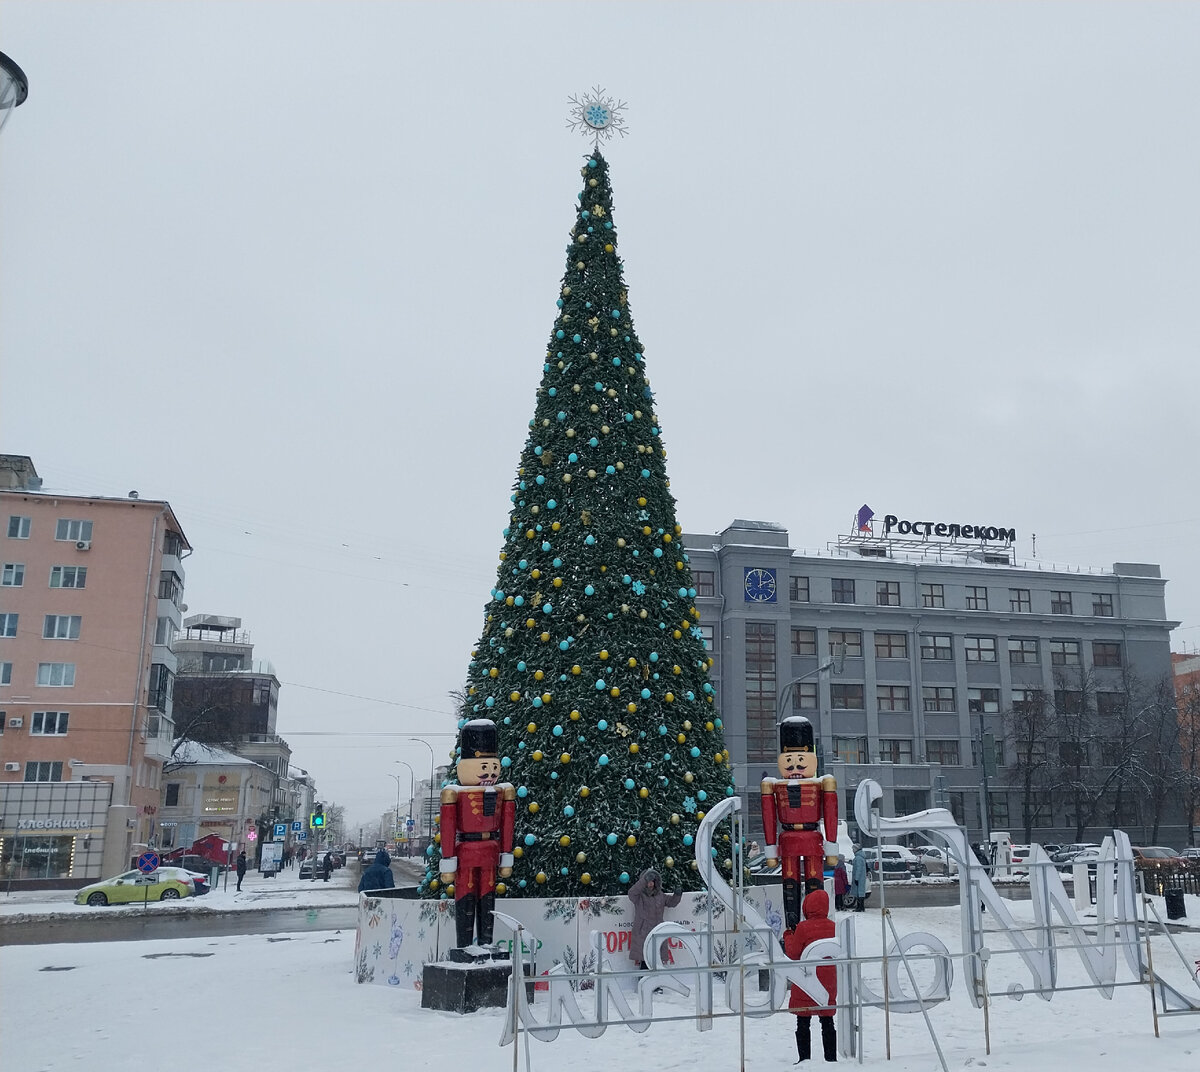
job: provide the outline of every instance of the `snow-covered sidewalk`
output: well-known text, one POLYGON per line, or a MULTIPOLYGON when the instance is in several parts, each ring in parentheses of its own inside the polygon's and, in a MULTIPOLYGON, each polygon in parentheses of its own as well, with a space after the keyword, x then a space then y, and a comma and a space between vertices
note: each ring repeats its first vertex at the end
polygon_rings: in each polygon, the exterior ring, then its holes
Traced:
MULTIPOLYGON (((173 1040, 196 1037, 197 1024, 253 1025, 253 1030, 233 1030, 218 1047, 220 1066, 229 1072, 257 1071, 280 1062, 297 1069, 375 1067, 382 1059, 414 1069, 511 1069, 512 1051, 498 1047, 503 1013, 487 1009, 467 1017, 421 1010, 419 990, 356 984, 353 969, 354 934, 349 931, 132 942, 0 947, 0 1005, 5 1011, 4 1067, 25 1072, 57 1072, 84 1067, 106 1072, 127 1068, 149 1043, 157 1054, 183 1059, 173 1040)), ((1160 1038, 1154 1038, 1149 993, 1142 985, 1118 988, 1111 1003, 1093 992, 1062 992, 1048 1002, 1029 995, 1021 1002, 995 997, 991 1005, 992 1054, 985 1056, 982 1012, 971 1006, 959 977, 949 999, 930 1011, 950 1070, 988 1066, 988 1072, 1025 1072, 1046 1067, 1061 1072, 1120 1072, 1152 1066, 1157 1072, 1192 1072, 1200 1062, 1200 1015, 1162 1020, 1160 1038)), ((711 1031, 700 1033, 690 1021, 654 1023, 643 1035, 615 1025, 598 1039, 586 1039, 567 1026, 553 1043, 528 1041, 530 1069, 553 1072, 571 1065, 596 1069, 651 1068, 658 1072, 738 1072, 740 1021, 735 1017, 715 1021, 711 1031)), ((886 1062, 883 1013, 866 1010, 864 1068, 889 1072, 937 1072, 941 1068, 921 1015, 891 1016, 892 1062, 886 1062)), ((746 1070, 789 1070, 795 1060, 794 1020, 785 1013, 745 1021, 746 1070)), ((946 908, 894 910, 899 931, 925 930, 958 949, 958 913, 946 908)), ((1065 982, 1081 982, 1082 972, 1073 953, 1059 953, 1065 982)), ((656 1008, 687 1015, 687 1003, 669 994, 655 1000, 656 1008)), ((865 948, 879 925, 878 915, 860 917, 865 948)), ((1172 958, 1165 936, 1154 939, 1156 964, 1172 958)), ((1189 956, 1200 957, 1200 934, 1182 934, 1189 956)), ((537 995, 535 1014, 545 1018, 544 995, 537 995)))

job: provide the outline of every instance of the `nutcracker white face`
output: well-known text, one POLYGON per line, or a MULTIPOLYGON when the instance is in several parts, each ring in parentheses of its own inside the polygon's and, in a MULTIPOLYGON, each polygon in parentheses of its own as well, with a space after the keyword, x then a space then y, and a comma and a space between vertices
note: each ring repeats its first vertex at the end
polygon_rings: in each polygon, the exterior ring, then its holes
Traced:
POLYGON ((499 780, 501 767, 499 759, 495 757, 485 757, 481 758, 463 758, 459 760, 456 769, 459 784, 465 786, 488 786, 495 785, 499 780))
POLYGON ((811 778, 815 777, 817 768, 817 755, 811 751, 790 751, 779 753, 777 763, 778 769, 782 777, 786 779, 811 778))

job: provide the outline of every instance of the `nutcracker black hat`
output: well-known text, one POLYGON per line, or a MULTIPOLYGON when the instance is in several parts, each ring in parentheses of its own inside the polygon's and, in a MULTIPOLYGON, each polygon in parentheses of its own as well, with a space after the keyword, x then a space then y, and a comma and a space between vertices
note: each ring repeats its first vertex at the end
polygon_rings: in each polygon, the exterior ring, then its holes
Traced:
POLYGON ((498 754, 498 735, 495 723, 485 719, 475 719, 467 722, 460 731, 460 755, 462 759, 483 758, 495 758, 498 754))
POLYGON ((780 751, 784 753, 791 752, 815 752, 815 741, 813 728, 811 722, 806 718, 799 716, 792 716, 783 720, 779 727, 779 737, 780 751))

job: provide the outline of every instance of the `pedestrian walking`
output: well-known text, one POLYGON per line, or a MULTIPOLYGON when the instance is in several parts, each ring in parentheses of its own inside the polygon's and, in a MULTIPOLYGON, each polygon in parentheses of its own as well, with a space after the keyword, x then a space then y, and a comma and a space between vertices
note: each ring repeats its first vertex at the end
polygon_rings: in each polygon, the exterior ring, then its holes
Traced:
POLYGON ((390 868, 391 859, 386 850, 381 849, 376 853, 373 864, 363 870, 358 887, 358 892, 395 888, 394 876, 390 868))
POLYGON ((642 957, 645 940, 653 928, 663 921, 666 908, 678 906, 682 896, 681 890, 666 896, 663 890, 661 876, 657 870, 651 868, 644 871, 628 892, 628 898, 633 903, 634 917, 631 944, 629 955, 631 961, 644 971, 648 966, 642 957))
MULTIPOLYGON (((836 999, 836 967, 832 965, 816 967, 817 980, 828 993, 828 1003, 816 1000, 799 987, 792 984, 788 1010, 797 1016, 796 1034, 799 1064, 811 1058, 811 1021, 814 1014, 820 1019, 823 1055, 826 1062, 837 1061, 836 1029, 833 1019, 836 999)), ((806 895, 803 901, 803 920, 784 935, 784 950, 791 959, 799 959, 805 948, 817 940, 835 937, 835 923, 828 918, 829 908, 828 894, 823 890, 815 890, 806 895)))
POLYGON ((850 887, 850 882, 843 856, 839 855, 834 871, 835 908, 840 911, 846 909, 846 895, 850 887))
POLYGON ((237 892, 241 891, 243 881, 247 868, 247 862, 244 850, 239 853, 236 862, 237 884, 236 888, 237 892))
POLYGON ((324 881, 328 883, 333 868, 332 855, 331 851, 326 851, 322 864, 324 881))
POLYGON ((855 844, 851 870, 851 884, 848 892, 855 911, 862 913, 865 909, 865 904, 868 891, 866 862, 860 845, 855 844))

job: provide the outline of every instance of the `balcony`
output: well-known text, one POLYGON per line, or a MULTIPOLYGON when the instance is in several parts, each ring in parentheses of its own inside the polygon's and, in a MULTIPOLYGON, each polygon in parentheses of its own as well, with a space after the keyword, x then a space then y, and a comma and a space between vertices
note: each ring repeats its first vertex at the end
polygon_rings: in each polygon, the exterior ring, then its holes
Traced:
POLYGON ((145 717, 143 729, 146 745, 146 757, 165 761, 170 758, 174 727, 173 720, 160 713, 152 712, 145 717))

